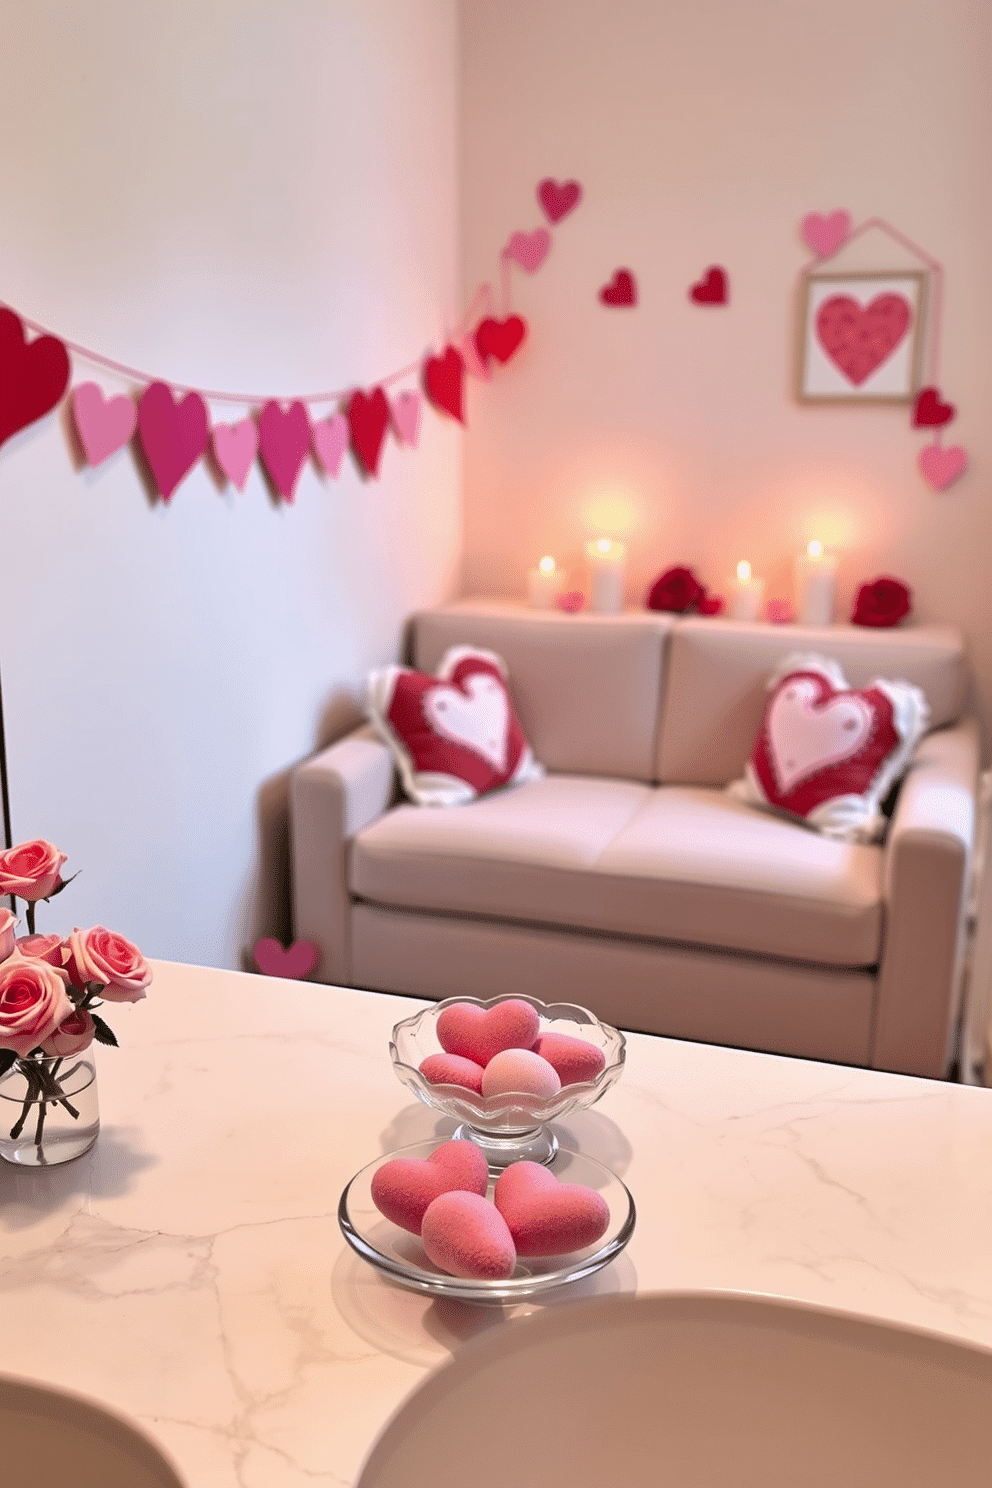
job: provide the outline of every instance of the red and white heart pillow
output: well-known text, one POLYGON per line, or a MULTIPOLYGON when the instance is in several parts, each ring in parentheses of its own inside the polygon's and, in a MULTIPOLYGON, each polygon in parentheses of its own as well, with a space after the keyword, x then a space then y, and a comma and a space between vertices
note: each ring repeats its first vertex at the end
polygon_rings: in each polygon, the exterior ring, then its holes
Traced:
POLYGON ((489 651, 462 646, 448 649, 435 676, 392 664, 370 675, 368 710, 372 724, 394 753, 407 796, 420 805, 461 805, 500 787, 539 777, 544 769, 536 762, 514 712, 507 688, 507 671, 501 658, 489 651))
POLYGON ((795 653, 787 657, 768 684, 771 693, 744 778, 730 787, 739 798, 795 816, 828 836, 855 842, 870 842, 883 836, 886 822, 879 807, 891 788, 905 771, 929 720, 929 709, 922 690, 906 682, 877 679, 864 689, 850 689, 837 661, 819 655, 795 653))

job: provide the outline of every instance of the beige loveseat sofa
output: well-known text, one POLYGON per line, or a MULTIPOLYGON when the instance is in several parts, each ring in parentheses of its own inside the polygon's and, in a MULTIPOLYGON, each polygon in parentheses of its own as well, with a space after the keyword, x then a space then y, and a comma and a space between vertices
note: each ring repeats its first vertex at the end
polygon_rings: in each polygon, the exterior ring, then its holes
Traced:
POLYGON ((479 645, 504 657, 517 714, 547 776, 454 808, 418 807, 401 801, 390 753, 366 726, 301 765, 290 784, 295 935, 319 947, 318 980, 428 997, 523 993, 582 1004, 623 1028, 933 1076, 945 1074, 953 1052, 979 766, 976 722, 961 716, 969 676, 961 637, 948 629, 910 626, 886 631, 837 625, 823 630, 641 612, 615 616, 534 612, 518 605, 463 601, 415 616, 410 635, 411 664, 431 672, 451 644, 479 645), (905 679, 924 689, 932 721, 899 792, 885 842, 850 845, 736 800, 723 787, 740 775, 760 725, 770 672, 793 649, 836 657, 853 687, 884 677, 905 679))

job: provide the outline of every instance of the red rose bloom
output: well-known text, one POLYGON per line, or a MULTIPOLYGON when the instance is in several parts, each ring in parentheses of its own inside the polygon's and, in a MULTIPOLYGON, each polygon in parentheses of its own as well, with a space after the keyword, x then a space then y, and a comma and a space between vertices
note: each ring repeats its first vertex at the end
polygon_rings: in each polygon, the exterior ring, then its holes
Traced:
POLYGON ((655 581, 648 593, 646 604, 651 610, 684 613, 695 608, 705 595, 705 588, 698 580, 692 570, 678 565, 666 571, 655 581))
POLYGON ((853 624, 874 627, 887 627, 896 625, 911 612, 911 594, 907 586, 897 579, 889 576, 880 576, 873 581, 863 584, 858 590, 851 619, 853 624))

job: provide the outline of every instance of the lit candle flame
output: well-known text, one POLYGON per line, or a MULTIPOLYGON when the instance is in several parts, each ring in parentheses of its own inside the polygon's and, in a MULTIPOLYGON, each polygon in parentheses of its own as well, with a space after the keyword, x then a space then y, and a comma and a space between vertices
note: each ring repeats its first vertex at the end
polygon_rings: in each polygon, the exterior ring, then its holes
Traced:
POLYGON ((819 540, 813 539, 808 546, 808 555, 810 559, 817 560, 821 558, 823 554, 823 545, 819 540))
POLYGON ((596 545, 599 551, 604 554, 609 553, 612 547, 612 542, 610 539, 602 538, 598 540, 596 545))
POLYGON ((555 560, 552 556, 548 555, 541 558, 538 565, 539 570, 546 574, 550 574, 554 572, 556 567, 555 560))
POLYGON ((751 578, 751 567, 749 562, 745 560, 741 560, 737 565, 737 578, 740 583, 747 583, 751 578))

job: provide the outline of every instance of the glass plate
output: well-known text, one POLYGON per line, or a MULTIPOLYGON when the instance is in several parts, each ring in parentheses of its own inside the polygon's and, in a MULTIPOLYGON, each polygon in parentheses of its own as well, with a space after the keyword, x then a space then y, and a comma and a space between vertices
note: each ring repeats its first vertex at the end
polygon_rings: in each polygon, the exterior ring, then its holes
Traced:
MULTIPOLYGON (((608 1230, 594 1246, 560 1257, 519 1258, 514 1275, 505 1281, 466 1280, 435 1269, 428 1260, 418 1237, 389 1222, 376 1208, 371 1198, 371 1180, 379 1166, 398 1157, 425 1159, 440 1145, 436 1139, 397 1150, 375 1160, 353 1177, 341 1195, 337 1217, 346 1240, 360 1256, 398 1284, 421 1293, 480 1304, 502 1305, 545 1293, 599 1271, 625 1248, 633 1231, 636 1215, 633 1199, 623 1182, 603 1165, 583 1155, 559 1147, 551 1169, 561 1182, 582 1184, 600 1192, 611 1210, 608 1230)), ((488 1195, 491 1200, 495 1179, 491 1174, 488 1195)))

